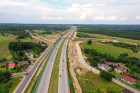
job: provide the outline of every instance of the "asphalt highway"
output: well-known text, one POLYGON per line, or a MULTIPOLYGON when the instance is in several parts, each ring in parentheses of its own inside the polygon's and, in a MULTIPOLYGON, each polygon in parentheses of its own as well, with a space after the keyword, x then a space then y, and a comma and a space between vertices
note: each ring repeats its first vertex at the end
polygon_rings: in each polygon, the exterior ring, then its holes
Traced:
MULTIPOLYGON (((64 39, 65 38, 60 38, 62 39, 58 42, 50 56, 47 64, 43 73, 39 82, 39 84, 37 88, 36 93, 47 93, 48 92, 49 84, 50 80, 53 67, 56 56, 59 48, 64 39)), ((63 37, 65 37, 69 34, 71 33, 69 32, 63 37)))
POLYGON ((58 88, 58 93, 69 93, 68 77, 67 74, 67 62, 66 58, 67 46, 70 36, 71 36, 75 29, 72 29, 71 33, 70 34, 66 40, 63 46, 63 48, 61 54, 60 62, 59 67, 59 75, 58 88))
MULTIPOLYGON (((15 93, 23 93, 28 84, 36 71, 39 65, 44 58, 53 46, 53 44, 51 43, 49 43, 49 47, 48 47, 46 51, 45 49, 45 51, 38 59, 30 71, 26 73, 23 73, 24 77, 23 81, 21 82, 14 92, 15 93)), ((19 75, 15 75, 15 76, 19 76, 22 74, 17 74, 19 75)))

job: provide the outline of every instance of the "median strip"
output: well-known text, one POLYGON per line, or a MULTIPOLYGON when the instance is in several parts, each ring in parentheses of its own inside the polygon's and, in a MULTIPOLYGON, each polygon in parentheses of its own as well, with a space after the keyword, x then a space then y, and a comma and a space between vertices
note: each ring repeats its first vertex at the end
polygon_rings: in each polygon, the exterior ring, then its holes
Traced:
POLYGON ((60 46, 56 56, 54 64, 53 69, 51 76, 50 82, 49 86, 48 93, 58 93, 58 80, 59 70, 59 66, 61 55, 62 50, 65 40, 64 40, 60 46))

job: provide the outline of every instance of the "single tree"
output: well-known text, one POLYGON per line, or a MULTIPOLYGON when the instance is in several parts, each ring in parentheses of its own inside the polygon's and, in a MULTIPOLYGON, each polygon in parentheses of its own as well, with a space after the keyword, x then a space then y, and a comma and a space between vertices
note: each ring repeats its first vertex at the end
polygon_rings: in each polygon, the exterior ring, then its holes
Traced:
POLYGON ((90 46, 92 44, 92 40, 88 40, 87 44, 88 43, 90 46))

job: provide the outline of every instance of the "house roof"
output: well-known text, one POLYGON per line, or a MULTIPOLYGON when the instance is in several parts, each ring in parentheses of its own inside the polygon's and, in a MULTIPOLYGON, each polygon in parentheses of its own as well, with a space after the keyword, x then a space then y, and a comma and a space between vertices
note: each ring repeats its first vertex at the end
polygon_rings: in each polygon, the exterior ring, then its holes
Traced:
POLYGON ((106 61, 106 58, 100 58, 100 61, 106 61))
POLYGON ((30 50, 26 50, 26 53, 32 53, 32 49, 28 49, 30 50))
POLYGON ((102 65, 105 69, 109 69, 111 67, 105 64, 102 64, 102 65))
POLYGON ((9 68, 11 66, 15 66, 15 63, 9 63, 9 68))
POLYGON ((119 70, 123 72, 123 71, 128 70, 124 67, 116 67, 115 69, 119 70))
POLYGON ((29 64, 28 61, 19 61, 18 64, 29 64))
POLYGON ((114 63, 111 62, 106 63, 110 65, 114 63))
POLYGON ((109 65, 112 65, 117 66, 119 65, 111 62, 106 63, 109 65))
POLYGON ((2 61, 2 65, 6 65, 7 63, 5 60, 3 63, 2 61))
POLYGON ((125 89, 121 92, 124 93, 135 93, 127 89, 125 89))
POLYGON ((137 80, 129 76, 125 75, 120 77, 130 82, 135 82, 137 80))

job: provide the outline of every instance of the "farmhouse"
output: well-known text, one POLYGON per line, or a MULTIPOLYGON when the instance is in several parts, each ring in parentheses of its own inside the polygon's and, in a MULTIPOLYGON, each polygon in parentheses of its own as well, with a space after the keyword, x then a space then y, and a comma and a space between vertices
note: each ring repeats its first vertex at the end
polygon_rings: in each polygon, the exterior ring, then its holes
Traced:
POLYGON ((116 67, 119 65, 111 62, 107 62, 108 65, 112 65, 116 67))
POLYGON ((100 62, 106 62, 106 58, 100 58, 100 60, 99 58, 100 62))
POLYGON ((33 58, 32 49, 30 49, 26 51, 26 56, 27 54, 28 58, 32 60, 33 58))
POLYGON ((15 67, 15 63, 9 63, 9 69, 14 68, 15 67))
POLYGON ((116 67, 115 70, 116 72, 121 73, 126 73, 127 71, 128 70, 124 67, 116 67))
POLYGON ((19 60, 18 65, 23 66, 21 65, 29 64, 29 62, 27 61, 20 61, 19 60))
POLYGON ((135 93, 127 89, 125 89, 120 93, 135 93))
POLYGON ((109 71, 107 70, 111 69, 111 67, 105 64, 98 64, 99 68, 101 68, 102 70, 109 71))
POLYGON ((136 79, 133 78, 129 76, 125 75, 123 76, 121 76, 121 80, 123 80, 123 81, 128 83, 131 84, 135 84, 136 83, 136 79))
POLYGON ((6 66, 7 62, 5 60, 3 63, 2 61, 2 66, 6 66))

